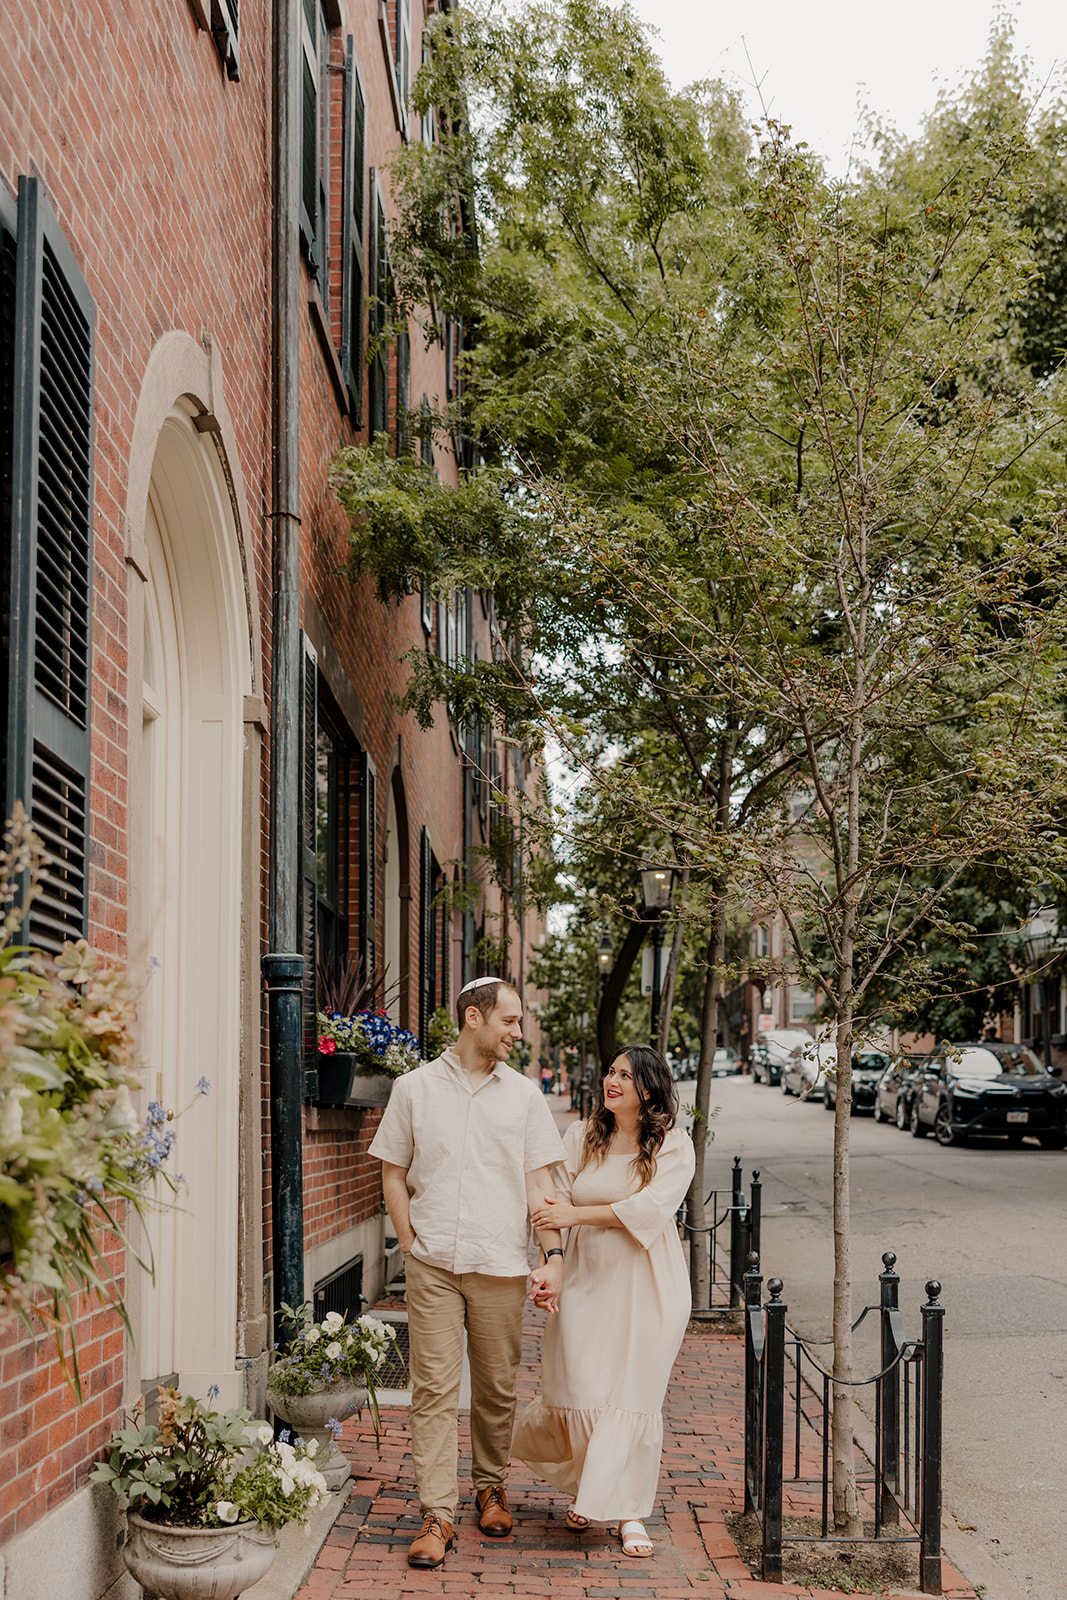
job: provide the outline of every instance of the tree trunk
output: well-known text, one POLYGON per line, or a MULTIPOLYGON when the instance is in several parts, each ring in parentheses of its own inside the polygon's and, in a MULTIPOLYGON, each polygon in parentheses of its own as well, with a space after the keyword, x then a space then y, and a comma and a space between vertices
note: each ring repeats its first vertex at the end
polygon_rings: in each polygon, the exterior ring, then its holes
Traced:
POLYGON ((709 1143, 712 1066, 717 1034, 717 1014, 725 940, 724 896, 720 893, 714 898, 707 954, 707 968, 703 997, 699 1061, 692 1135, 695 1149, 695 1169, 687 1199, 687 1217, 690 1230, 690 1277, 693 1309, 707 1309, 710 1305, 709 1243, 706 1229, 706 1156, 709 1143))
MULTIPOLYGON (((837 966, 836 1041, 838 1076, 834 1138, 833 1201, 834 1260, 833 1333, 834 1344, 832 1445, 834 1530, 842 1537, 862 1536, 855 1471, 853 1421, 852 1281, 850 1239, 850 1169, 851 1063, 855 1000, 855 948, 859 905, 860 807, 866 708, 866 645, 870 584, 866 561, 866 522, 862 515, 858 518, 853 558, 858 567, 859 593, 850 621, 852 652, 852 709, 848 754, 847 833, 844 852, 837 853, 840 906, 840 939, 837 966)), ((862 472, 862 441, 860 437, 857 463, 862 472)))
POLYGON ((853 1375, 852 1348, 852 1282, 850 1226, 850 1148, 852 1015, 850 1006, 837 1025, 837 1083, 833 1149, 833 1227, 834 1249, 833 1333, 832 1451, 834 1531, 841 1537, 861 1537, 862 1531, 854 1466, 853 1411, 855 1390, 849 1385, 853 1375))
POLYGON ((612 969, 603 985, 597 1019, 597 1044, 601 1070, 605 1072, 618 1053, 616 1026, 618 1009, 625 986, 649 926, 648 922, 636 921, 631 923, 612 969))
POLYGON ((681 875, 679 905, 675 919, 672 940, 657 1029, 656 1048, 665 1056, 669 1047, 670 1032, 674 995, 682 947, 686 893, 689 879, 689 868, 685 867, 681 875))

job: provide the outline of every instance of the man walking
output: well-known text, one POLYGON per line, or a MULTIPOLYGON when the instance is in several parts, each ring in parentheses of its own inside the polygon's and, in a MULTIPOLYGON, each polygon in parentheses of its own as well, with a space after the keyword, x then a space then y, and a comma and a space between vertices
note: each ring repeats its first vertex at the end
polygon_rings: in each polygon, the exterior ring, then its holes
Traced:
MULTIPOLYGON (((526 1292, 528 1213, 554 1191, 549 1168, 562 1157, 561 1138, 536 1084, 506 1064, 521 1035, 522 1005, 517 991, 498 978, 481 978, 463 987, 457 999, 458 1040, 439 1057, 397 1080, 370 1153, 383 1161, 383 1195, 405 1260, 412 1391, 410 1431, 423 1526, 407 1553, 410 1566, 437 1568, 452 1545, 457 1500, 458 1406, 465 1329, 471 1378, 472 1474, 481 1531, 492 1537, 505 1537, 513 1526, 505 1486, 515 1408, 515 1381, 521 1354, 521 1323, 526 1292)), ((532 1275, 532 1293, 538 1304, 556 1310, 562 1278, 562 1248, 558 1230, 537 1234, 546 1260, 532 1275)))

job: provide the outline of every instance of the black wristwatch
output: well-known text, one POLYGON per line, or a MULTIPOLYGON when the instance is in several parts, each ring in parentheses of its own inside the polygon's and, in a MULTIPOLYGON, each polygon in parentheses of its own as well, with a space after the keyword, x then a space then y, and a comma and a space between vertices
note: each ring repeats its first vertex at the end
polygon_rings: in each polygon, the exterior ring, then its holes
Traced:
POLYGON ((564 1256, 564 1252, 561 1248, 555 1247, 545 1252, 546 1264, 548 1259, 555 1255, 562 1257, 564 1256))

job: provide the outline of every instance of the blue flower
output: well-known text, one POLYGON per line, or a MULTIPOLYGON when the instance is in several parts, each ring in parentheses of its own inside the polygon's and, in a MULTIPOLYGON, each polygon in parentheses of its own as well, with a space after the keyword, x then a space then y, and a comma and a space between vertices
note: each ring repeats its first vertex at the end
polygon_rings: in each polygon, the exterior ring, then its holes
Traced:
POLYGON ((217 1398, 220 1392, 218 1385, 214 1384, 208 1387, 207 1396, 209 1401, 214 1400, 217 1398))
POLYGON ((196 1085, 196 1089, 201 1095, 205 1095, 209 1094, 212 1086, 209 1080, 205 1077, 201 1076, 196 1085))

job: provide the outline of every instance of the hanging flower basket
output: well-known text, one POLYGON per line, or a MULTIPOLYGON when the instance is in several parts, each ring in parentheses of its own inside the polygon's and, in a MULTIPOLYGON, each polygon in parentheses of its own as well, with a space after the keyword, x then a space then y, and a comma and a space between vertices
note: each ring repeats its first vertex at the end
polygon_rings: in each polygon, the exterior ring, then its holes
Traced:
POLYGON ((357 1058, 354 1052, 338 1051, 332 1054, 319 1052, 316 1063, 318 1086, 316 1103, 322 1106, 336 1107, 345 1105, 349 1098, 357 1072, 357 1058))
POLYGON ((384 1106, 388 1101, 393 1082, 420 1064, 419 1045, 414 1035, 392 1023, 384 1011, 363 1010, 350 1015, 322 1012, 318 1014, 317 1103, 326 1106, 384 1106))

